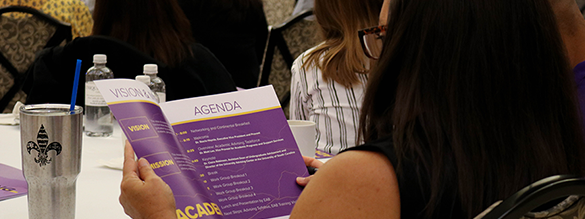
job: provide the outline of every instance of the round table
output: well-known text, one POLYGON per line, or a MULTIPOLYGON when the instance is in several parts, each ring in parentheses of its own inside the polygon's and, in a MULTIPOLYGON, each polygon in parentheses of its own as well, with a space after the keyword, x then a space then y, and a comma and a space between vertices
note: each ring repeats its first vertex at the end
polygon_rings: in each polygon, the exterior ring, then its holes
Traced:
MULTIPOLYGON (((118 200, 120 192, 120 184, 122 177, 122 171, 108 168, 101 164, 100 160, 107 161, 123 157, 123 144, 121 138, 121 129, 115 125, 114 134, 109 137, 89 137, 84 135, 83 140, 81 171, 77 179, 76 198, 76 218, 91 219, 95 218, 104 219, 102 218, 113 219, 128 218, 118 200)), ((0 163, 21 169, 20 134, 19 126, 14 126, 0 125, 0 137, 2 140, 0 147, 0 163)), ((28 209, 27 196, 22 196, 16 198, 0 201, 0 219, 24 219, 28 218, 28 209)))

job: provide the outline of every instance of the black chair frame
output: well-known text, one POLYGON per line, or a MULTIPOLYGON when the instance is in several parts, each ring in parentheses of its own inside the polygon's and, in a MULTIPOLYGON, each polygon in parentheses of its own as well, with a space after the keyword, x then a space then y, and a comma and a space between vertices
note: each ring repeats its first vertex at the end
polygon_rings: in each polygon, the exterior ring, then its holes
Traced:
MULTIPOLYGON (((260 78, 258 86, 268 85, 274 53, 275 48, 278 48, 288 68, 291 69, 294 62, 294 58, 290 51, 282 34, 283 31, 307 17, 313 15, 313 9, 308 9, 303 11, 297 15, 288 19, 280 25, 274 26, 270 26, 269 29, 268 37, 263 63, 261 67, 260 78)), ((287 106, 290 100, 290 91, 288 91, 283 97, 280 101, 281 106, 283 107, 287 106)))
POLYGON ((484 216, 483 219, 516 219, 520 218, 532 210, 544 204, 554 200, 572 195, 576 195, 585 196, 585 178, 566 175, 560 175, 556 176, 552 176, 538 181, 524 188, 508 198, 501 203, 484 216))
MULTIPOLYGON (((70 24, 56 20, 56 19, 33 8, 21 6, 8 6, 0 8, 0 15, 11 12, 20 12, 30 14, 46 22, 55 26, 56 28, 55 32, 43 48, 47 48, 59 45, 62 41, 70 42, 72 39, 71 27, 70 24)), ((3 111, 7 107, 10 102, 22 87, 28 76, 26 71, 20 74, 8 59, 7 59, 5 55, 0 52, 0 65, 4 66, 7 70, 14 78, 14 84, 8 91, 0 100, 0 111, 3 111)))

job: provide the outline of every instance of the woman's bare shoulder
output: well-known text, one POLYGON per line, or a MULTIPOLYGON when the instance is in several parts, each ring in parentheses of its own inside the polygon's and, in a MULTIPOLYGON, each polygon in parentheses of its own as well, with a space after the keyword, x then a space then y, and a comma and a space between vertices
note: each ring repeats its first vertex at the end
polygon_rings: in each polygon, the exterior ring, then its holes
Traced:
POLYGON ((339 217, 372 218, 400 218, 399 212, 400 206, 398 185, 392 164, 381 153, 361 151, 350 151, 338 155, 323 165, 316 174, 300 196, 290 218, 335 218, 339 217))

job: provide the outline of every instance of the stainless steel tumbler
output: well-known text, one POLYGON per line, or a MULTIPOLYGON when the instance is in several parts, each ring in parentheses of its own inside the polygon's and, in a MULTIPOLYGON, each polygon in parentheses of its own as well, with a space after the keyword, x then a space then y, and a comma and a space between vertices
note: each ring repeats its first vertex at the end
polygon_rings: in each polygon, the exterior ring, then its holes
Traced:
POLYGON ((52 219, 56 218, 65 219, 75 217, 76 180, 81 168, 82 127, 83 123, 82 114, 83 108, 75 105, 74 111, 69 111, 69 105, 59 104, 39 104, 37 105, 28 105, 20 107, 21 148, 23 172, 28 184, 28 204, 29 218, 40 219, 52 219))

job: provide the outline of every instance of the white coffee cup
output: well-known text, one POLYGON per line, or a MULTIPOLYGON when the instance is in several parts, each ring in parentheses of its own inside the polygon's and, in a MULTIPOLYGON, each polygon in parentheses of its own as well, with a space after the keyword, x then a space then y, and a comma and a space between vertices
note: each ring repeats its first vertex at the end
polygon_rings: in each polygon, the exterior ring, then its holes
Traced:
POLYGON ((296 142, 300 151, 303 156, 311 157, 315 157, 315 150, 316 146, 315 135, 316 135, 315 130, 315 123, 311 121, 299 120, 288 120, 288 123, 293 135, 296 142))

